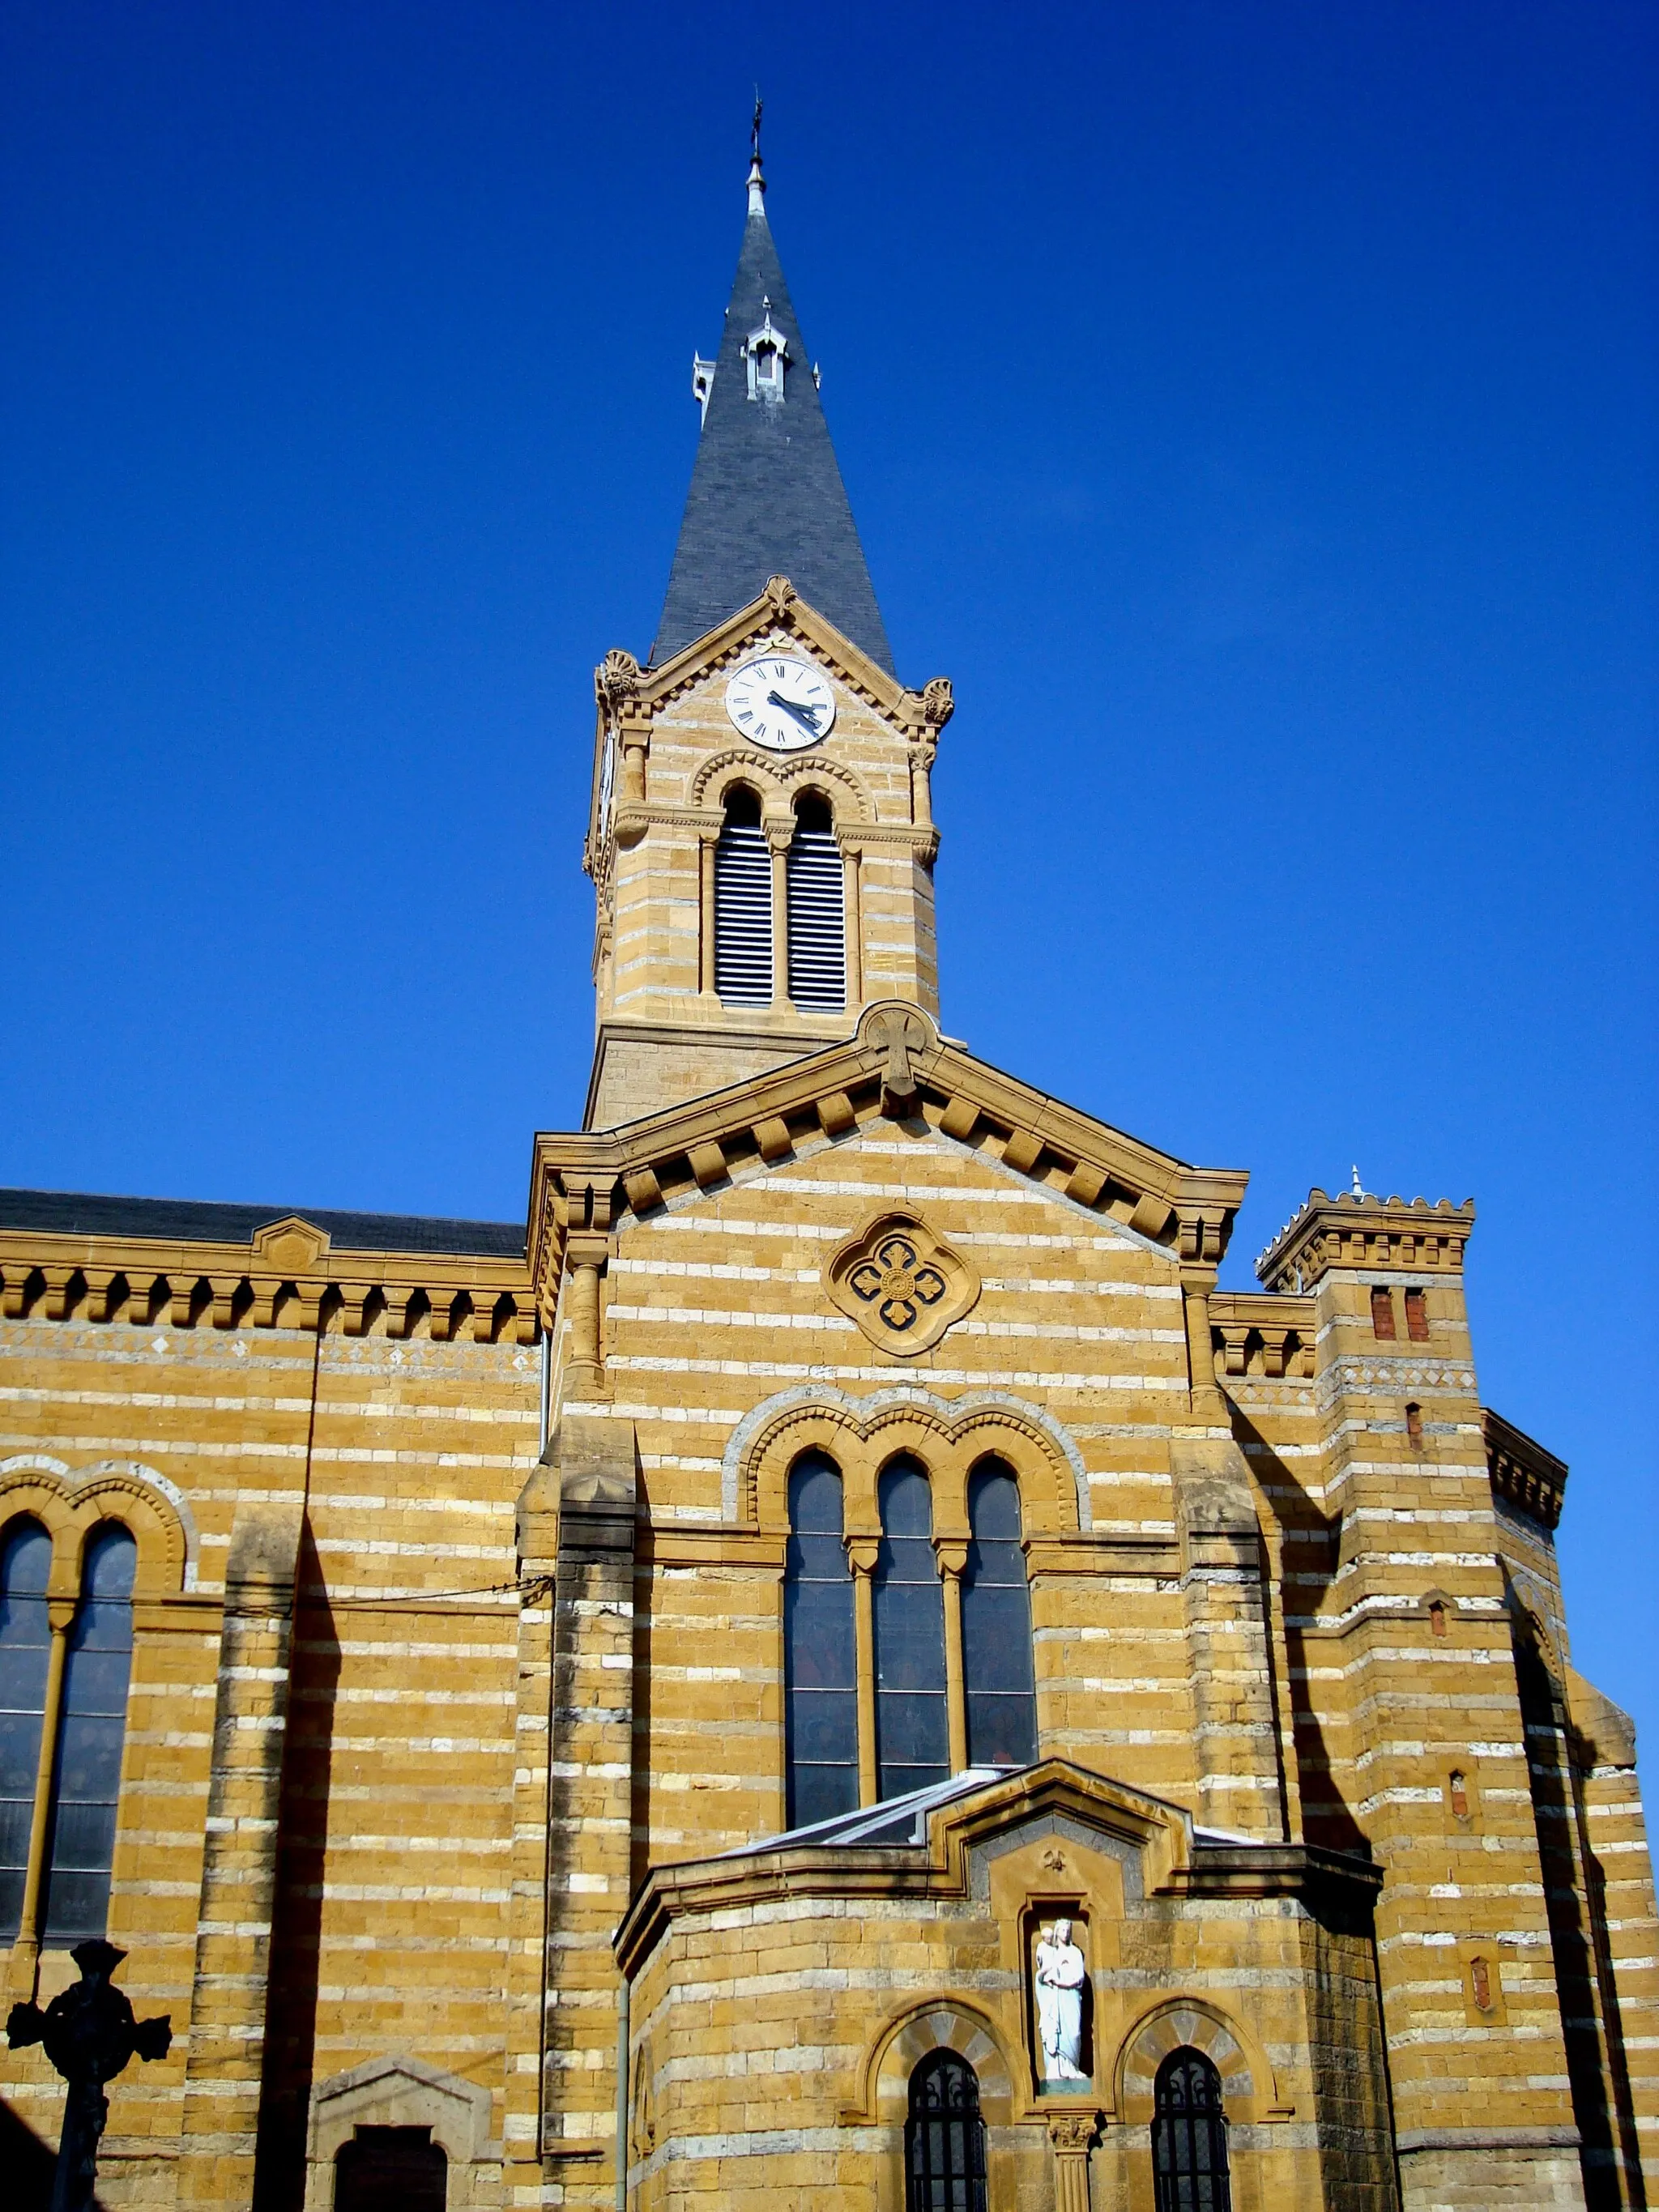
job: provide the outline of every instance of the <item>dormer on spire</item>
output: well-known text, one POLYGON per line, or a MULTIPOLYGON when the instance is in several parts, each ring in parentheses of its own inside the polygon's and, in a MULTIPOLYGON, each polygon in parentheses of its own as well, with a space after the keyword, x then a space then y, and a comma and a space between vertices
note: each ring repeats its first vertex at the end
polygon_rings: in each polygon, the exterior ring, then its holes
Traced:
POLYGON ((763 298, 763 320, 758 327, 749 333, 744 343, 743 352, 748 365, 748 391, 750 400, 781 401, 785 394, 785 373, 791 358, 786 337, 773 325, 770 296, 763 298))

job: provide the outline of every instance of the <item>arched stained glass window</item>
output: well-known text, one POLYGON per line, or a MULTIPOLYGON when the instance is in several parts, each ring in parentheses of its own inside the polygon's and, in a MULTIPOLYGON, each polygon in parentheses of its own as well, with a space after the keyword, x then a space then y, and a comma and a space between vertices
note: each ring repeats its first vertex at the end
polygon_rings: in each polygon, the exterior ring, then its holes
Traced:
POLYGON ((1221 2077, 1212 2063, 1199 2051, 1183 2046, 1164 2058, 1156 2078, 1152 2136, 1156 2212, 1231 2212, 1231 2202, 1221 2077))
POLYGON ((884 1799, 950 1778, 950 1763, 943 1591, 932 1542, 932 1502, 927 1477, 914 1461, 902 1458, 889 1465, 880 1479, 878 1498, 882 1532, 872 1587, 877 1704, 877 1752, 879 1798, 884 1799))
POLYGON ((101 1525, 88 1545, 83 1567, 81 1600, 69 1638, 55 1766, 53 1819, 43 1927, 44 1941, 60 1945, 106 1933, 132 1644, 132 1593, 137 1560, 136 1541, 125 1528, 112 1522, 101 1525))
POLYGON ((27 1871, 30 1836, 41 1746, 51 1638, 46 1595, 52 1559, 52 1540, 44 1527, 31 1518, 14 1522, 0 1540, 0 1942, 10 1942, 19 1931, 27 1871))
POLYGON ((730 793, 714 857, 714 957, 716 989, 722 1002, 731 1005, 768 1006, 773 997, 773 914, 771 858, 762 825, 759 798, 752 789, 740 785, 730 793))
POLYGON ((971 1538, 961 1583, 963 1655, 969 1762, 975 1765, 1022 1765, 1038 1756, 1031 1623, 1018 1484, 1012 1472, 1000 1460, 988 1460, 975 1469, 968 1488, 971 1538))
POLYGON ((860 1797, 854 1589, 843 1540, 842 1485, 839 1471, 826 1455, 811 1452, 795 1464, 789 1482, 790 1536, 787 1546, 784 1598, 788 1826, 798 1826, 856 1809, 860 1797))
POLYGON ((986 2131, 980 2112, 978 2080, 969 2063, 951 2050, 937 2050, 922 2057, 910 2076, 905 2137, 906 2212, 988 2212, 986 2131))
POLYGON ((807 793, 796 805, 796 828, 787 856, 788 981, 791 1002, 804 1011, 842 1011, 846 999, 844 866, 829 805, 816 794, 807 793))

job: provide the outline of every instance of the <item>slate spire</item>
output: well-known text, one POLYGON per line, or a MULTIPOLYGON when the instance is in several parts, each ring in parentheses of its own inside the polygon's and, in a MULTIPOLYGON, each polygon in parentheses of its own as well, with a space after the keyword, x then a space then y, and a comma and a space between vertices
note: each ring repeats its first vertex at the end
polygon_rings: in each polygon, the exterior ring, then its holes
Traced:
POLYGON ((757 143, 748 179, 748 213, 724 331, 709 389, 707 363, 696 364, 698 396, 706 398, 702 434, 652 659, 658 665, 758 596, 769 575, 787 575, 804 599, 890 673, 891 653, 805 346, 764 210, 765 185, 757 143), (751 376, 751 366, 775 368, 768 354, 781 347, 781 397, 769 396, 766 379, 751 376), (751 363, 748 343, 755 333, 769 331, 751 363))

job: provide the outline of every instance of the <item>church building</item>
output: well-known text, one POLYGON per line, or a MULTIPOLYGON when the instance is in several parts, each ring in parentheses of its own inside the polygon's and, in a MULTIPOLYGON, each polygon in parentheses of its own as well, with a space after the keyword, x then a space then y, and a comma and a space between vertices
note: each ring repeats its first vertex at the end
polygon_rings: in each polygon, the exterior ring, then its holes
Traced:
MULTIPOLYGON (((1554 1544, 1568 1468, 1480 1400, 1463 1295, 1473 1204, 1316 1190, 1257 1261, 1258 1291, 1217 1288, 1247 1174, 1184 1161, 984 1061, 940 1024, 933 779, 951 771, 951 683, 896 670, 777 252, 757 157, 722 340, 692 371, 701 439, 656 640, 601 659, 585 866, 594 884, 596 1042, 582 1126, 535 1135, 522 1224, 19 1190, 0 1191, 0 1956, 11 2001, 48 2000, 76 1979, 72 1946, 107 1936, 137 2013, 171 2016, 172 2049, 112 2081, 100 2201, 227 2212, 1432 2212, 1659 2203, 1659 1933, 1629 1719, 1572 1668, 1554 1544)), ((64 2085, 38 2046, 0 2050, 0 2140, 31 2189, 58 2142, 64 2085)))

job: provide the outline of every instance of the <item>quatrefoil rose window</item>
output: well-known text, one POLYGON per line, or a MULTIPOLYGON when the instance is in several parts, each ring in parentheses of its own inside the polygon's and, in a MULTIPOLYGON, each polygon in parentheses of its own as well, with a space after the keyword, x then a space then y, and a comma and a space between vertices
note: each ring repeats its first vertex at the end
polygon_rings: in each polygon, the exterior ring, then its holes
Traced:
POLYGON ((981 1286, 978 1275, 965 1259, 908 1210, 896 1209, 883 1212, 835 1254, 828 1270, 827 1286, 833 1300, 877 1346, 903 1357, 931 1348, 976 1302, 981 1286))

